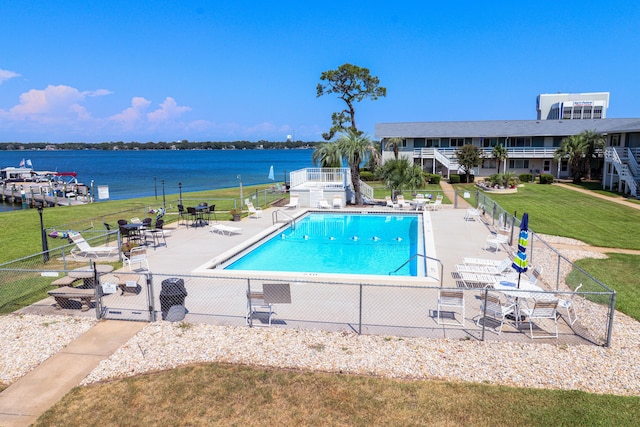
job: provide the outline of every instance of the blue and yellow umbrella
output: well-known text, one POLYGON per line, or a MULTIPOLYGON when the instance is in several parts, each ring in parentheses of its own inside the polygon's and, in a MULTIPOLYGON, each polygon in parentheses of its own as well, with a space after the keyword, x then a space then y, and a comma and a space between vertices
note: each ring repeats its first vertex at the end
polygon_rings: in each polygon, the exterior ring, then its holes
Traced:
POLYGON ((518 279, 518 288, 520 283, 520 275, 528 270, 528 264, 527 249, 529 240, 528 219, 528 213, 524 213, 521 222, 520 227, 520 231, 518 241, 518 251, 513 261, 512 266, 514 270, 518 271, 519 274, 518 279))

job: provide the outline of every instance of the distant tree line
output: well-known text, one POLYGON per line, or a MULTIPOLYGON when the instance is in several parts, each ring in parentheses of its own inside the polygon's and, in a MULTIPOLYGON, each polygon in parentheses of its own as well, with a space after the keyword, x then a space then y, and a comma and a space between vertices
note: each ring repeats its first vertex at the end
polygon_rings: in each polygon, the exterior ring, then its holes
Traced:
POLYGON ((320 142, 287 141, 279 142, 274 142, 262 140, 256 142, 244 141, 220 142, 191 142, 187 140, 170 142, 112 142, 90 143, 76 142, 58 143, 34 142, 28 143, 8 142, 0 143, 0 151, 25 150, 44 150, 48 147, 52 147, 57 150, 169 150, 173 149, 182 150, 208 150, 235 149, 278 149, 313 148, 320 142))

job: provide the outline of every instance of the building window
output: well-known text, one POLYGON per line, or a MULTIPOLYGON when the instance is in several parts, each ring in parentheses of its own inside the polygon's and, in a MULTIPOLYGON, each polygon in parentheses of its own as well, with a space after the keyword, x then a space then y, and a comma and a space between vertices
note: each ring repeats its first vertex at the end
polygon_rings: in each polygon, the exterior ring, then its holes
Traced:
POLYGON ((571 107, 565 107, 563 110, 563 115, 562 119, 571 119, 571 115, 572 109, 571 107))
POLYGON ((543 163, 543 173, 548 173, 550 172, 551 162, 550 160, 544 160, 543 163))
POLYGON ((462 147, 465 143, 465 139, 463 138, 451 138, 450 141, 450 146, 453 147, 462 147))
POLYGON ((425 138, 413 138, 414 148, 421 148, 425 147, 425 138))
POLYGON ((529 159, 513 159, 509 160, 509 168, 512 169, 529 169, 529 159))
POLYGON ((601 119, 602 117, 602 107, 600 106, 595 106, 593 110, 593 118, 596 119, 601 119))
POLYGON ((611 146, 614 147, 619 147, 620 145, 620 136, 619 134, 615 134, 611 136, 611 146))
POLYGON ((583 108, 583 112, 582 117, 584 119, 591 119, 592 117, 592 110, 591 106, 587 106, 583 108))
POLYGON ((511 146, 514 147, 530 147, 531 145, 531 138, 529 137, 516 137, 511 139, 511 146))
POLYGON ((497 163, 496 159, 483 159, 482 164, 482 168, 485 169, 493 169, 497 168, 497 163))
POLYGON ((437 138, 429 138, 427 139, 426 140, 426 147, 439 147, 440 145, 440 140, 437 138))
POLYGON ((567 172, 568 170, 568 160, 566 159, 562 159, 561 161, 560 168, 562 172, 567 172))
POLYGON ((582 108, 580 107, 574 107, 572 118, 575 119, 581 119, 582 117, 582 108))

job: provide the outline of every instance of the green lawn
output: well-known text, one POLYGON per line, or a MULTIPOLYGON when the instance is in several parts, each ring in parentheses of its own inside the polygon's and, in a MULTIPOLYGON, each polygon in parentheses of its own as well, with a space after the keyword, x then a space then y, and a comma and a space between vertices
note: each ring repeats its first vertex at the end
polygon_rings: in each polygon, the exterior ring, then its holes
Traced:
POLYGON ((524 212, 529 212, 529 225, 535 232, 575 238, 594 246, 609 247, 640 250, 640 238, 628 232, 636 229, 640 223, 640 210, 607 201, 554 185, 528 184, 524 187, 519 187, 517 194, 496 194, 492 193, 488 195, 509 213, 517 212, 520 218, 524 212))

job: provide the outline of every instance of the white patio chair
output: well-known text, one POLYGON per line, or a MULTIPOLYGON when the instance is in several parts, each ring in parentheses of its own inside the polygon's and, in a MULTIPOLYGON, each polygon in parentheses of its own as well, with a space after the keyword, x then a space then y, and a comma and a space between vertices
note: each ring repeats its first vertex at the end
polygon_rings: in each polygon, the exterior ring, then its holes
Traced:
POLYGON ((574 293, 570 295, 569 299, 561 299, 563 298, 558 299, 558 308, 561 308, 565 310, 567 314, 568 320, 569 325, 573 326, 575 322, 576 322, 578 318, 577 313, 575 310, 574 301, 576 297, 578 291, 582 286, 582 282, 574 289, 574 293))
POLYGON ((493 330, 499 335, 501 333, 505 319, 509 315, 515 314, 516 303, 502 303, 499 296, 492 293, 487 293, 485 299, 485 294, 481 294, 481 299, 480 314, 476 322, 477 326, 482 326, 479 321, 485 318, 485 315, 493 317, 496 320, 500 320, 500 325, 497 331, 493 330))
POLYGON ((249 217, 258 218, 262 218, 263 216, 263 212, 261 208, 259 206, 258 208, 254 207, 253 203, 251 202, 247 202, 246 204, 249 213, 249 217))
POLYGON ((285 204, 284 207, 289 208, 297 208, 298 206, 298 196, 296 195, 292 195, 291 194, 289 203, 285 204))
POLYGON ((398 195, 396 198, 396 200, 397 204, 400 209, 403 209, 407 207, 410 207, 410 203, 406 201, 405 200, 403 195, 398 195))
POLYGON ((520 312, 528 317, 530 329, 530 335, 532 339, 539 338, 558 338, 557 312, 558 300, 535 300, 532 308, 526 307, 521 307, 520 312), (555 329, 554 334, 540 335, 534 335, 533 330, 533 324, 535 319, 541 321, 546 319, 553 320, 555 329))
MULTIPOLYGON (((457 289, 439 289, 437 305, 437 324, 442 325, 448 325, 465 326, 465 312, 464 291, 457 289), (461 309, 462 313, 462 322, 446 322, 441 319, 441 312, 443 307, 461 309)), ((455 312, 451 312, 454 313, 454 319, 455 317, 455 312)))
POLYGON ((322 199, 318 201, 318 207, 324 209, 330 209, 331 207, 331 206, 326 199, 322 199))
POLYGON ((337 208, 338 209, 342 208, 343 204, 342 201, 342 197, 338 195, 334 195, 333 198, 333 202, 332 204, 333 208, 337 208))
POLYGON ((147 247, 135 247, 131 249, 129 257, 123 256, 123 264, 128 266, 130 271, 132 271, 132 264, 140 264, 141 269, 143 267, 143 263, 146 267, 146 270, 149 270, 149 266, 147 256, 147 247))
POLYGON ((489 250, 489 249, 493 248, 495 252, 501 251, 501 246, 508 243, 508 237, 503 235, 497 234, 492 234, 487 237, 485 245, 485 250, 489 250))

